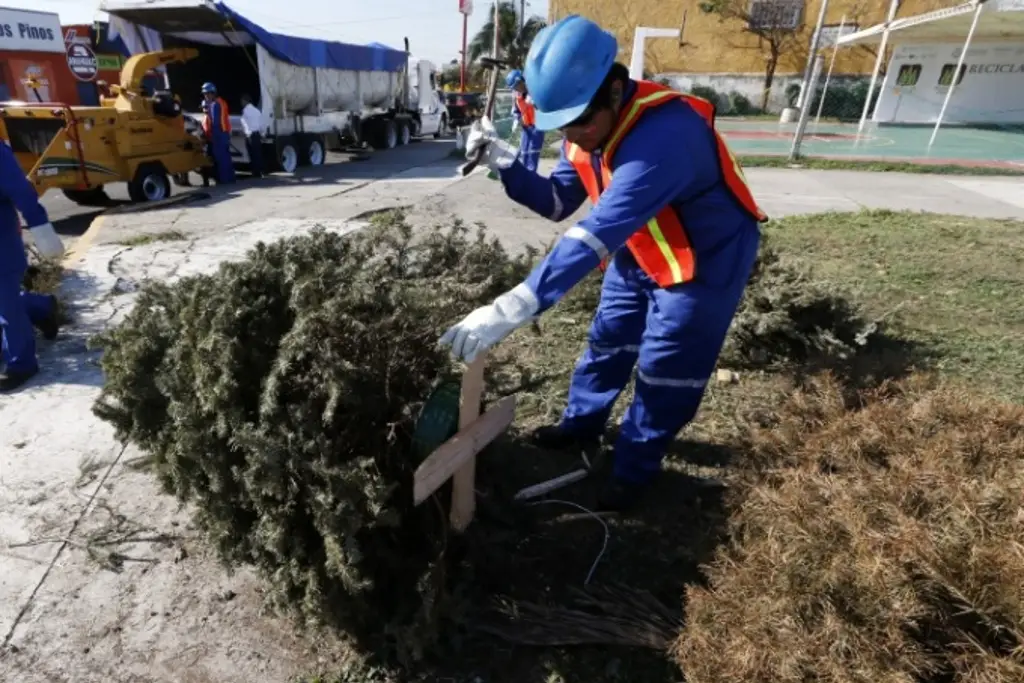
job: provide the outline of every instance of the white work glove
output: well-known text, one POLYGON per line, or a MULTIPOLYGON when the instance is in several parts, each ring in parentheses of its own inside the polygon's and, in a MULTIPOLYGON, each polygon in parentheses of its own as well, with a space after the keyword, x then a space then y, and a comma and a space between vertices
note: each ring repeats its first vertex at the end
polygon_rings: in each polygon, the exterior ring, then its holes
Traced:
POLYGON ((27 233, 42 258, 57 260, 63 257, 64 253, 64 246, 60 238, 56 233, 50 222, 27 229, 27 233))
POLYGON ((518 131, 520 127, 520 120, 515 118, 513 124, 512 128, 512 132, 514 133, 518 131))
POLYGON ((518 154, 518 150, 499 138, 490 118, 485 116, 471 124, 465 146, 467 159, 473 160, 480 149, 486 148, 482 162, 494 171, 506 169, 512 166, 518 154))
POLYGON ((476 309, 461 321, 447 330, 438 343, 442 346, 450 346, 454 356, 470 364, 481 353, 492 347, 518 328, 531 321, 539 309, 539 302, 527 285, 521 284, 500 296, 491 304, 476 309))

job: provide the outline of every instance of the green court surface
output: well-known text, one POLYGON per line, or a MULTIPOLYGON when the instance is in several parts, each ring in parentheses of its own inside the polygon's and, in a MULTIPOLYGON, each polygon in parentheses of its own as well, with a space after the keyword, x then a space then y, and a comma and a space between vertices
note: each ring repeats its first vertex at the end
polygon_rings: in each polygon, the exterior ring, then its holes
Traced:
MULTIPOLYGON (((807 157, 888 161, 910 161, 927 163, 1016 168, 1024 168, 1024 127, 989 129, 950 126, 941 128, 930 150, 928 145, 933 126, 881 126, 869 123, 858 137, 856 124, 830 123, 809 121, 800 149, 800 155, 807 157)), ((763 156, 788 155, 792 145, 796 124, 766 120, 734 119, 720 117, 716 125, 726 138, 732 151, 739 156, 763 156)))

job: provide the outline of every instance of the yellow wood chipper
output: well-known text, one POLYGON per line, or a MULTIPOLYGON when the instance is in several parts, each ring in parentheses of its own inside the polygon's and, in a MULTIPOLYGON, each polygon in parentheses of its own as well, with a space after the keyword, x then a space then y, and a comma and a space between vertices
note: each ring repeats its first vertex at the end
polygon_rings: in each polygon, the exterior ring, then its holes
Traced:
POLYGON ((150 94, 143 91, 143 78, 153 69, 170 63, 191 60, 199 54, 195 49, 170 49, 136 55, 127 60, 121 72, 120 84, 110 86, 113 97, 103 99, 99 107, 70 106, 62 103, 0 103, 0 138, 9 143, 25 173, 40 195, 50 189, 59 189, 71 200, 83 205, 102 206, 111 201, 103 188, 108 183, 127 182, 131 200, 138 202, 159 200, 170 196, 170 177, 211 165, 203 150, 203 141, 187 131, 180 104, 171 93, 162 91, 150 94))

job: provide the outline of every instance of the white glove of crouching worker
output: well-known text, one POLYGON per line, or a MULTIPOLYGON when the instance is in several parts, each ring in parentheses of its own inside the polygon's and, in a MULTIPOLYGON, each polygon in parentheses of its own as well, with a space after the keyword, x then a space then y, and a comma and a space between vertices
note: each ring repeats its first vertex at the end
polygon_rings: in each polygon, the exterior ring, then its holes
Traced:
POLYGON ((532 320, 539 308, 539 303, 530 288, 524 284, 519 284, 513 289, 499 296, 492 304, 478 308, 472 312, 461 321, 447 330, 438 343, 443 347, 450 346, 453 355, 469 364, 481 353, 492 347, 514 331, 532 320))
POLYGON ((473 160, 480 149, 485 147, 485 151, 482 162, 494 171, 499 171, 511 167, 517 156, 518 150, 499 138, 491 120, 485 116, 472 124, 466 140, 466 159, 473 160))
POLYGON ((60 259, 64 254, 64 247, 62 242, 50 222, 44 224, 29 228, 27 232, 29 237, 41 256, 45 259, 60 259))

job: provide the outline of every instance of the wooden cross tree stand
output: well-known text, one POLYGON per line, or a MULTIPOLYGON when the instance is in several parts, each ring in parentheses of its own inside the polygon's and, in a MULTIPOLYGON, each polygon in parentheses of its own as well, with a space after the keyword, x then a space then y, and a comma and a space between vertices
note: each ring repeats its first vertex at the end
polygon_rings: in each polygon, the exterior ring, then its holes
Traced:
POLYGON ((480 409, 484 385, 483 375, 487 356, 486 352, 469 364, 462 377, 460 394, 459 431, 424 460, 414 474, 414 504, 419 506, 451 478, 453 482, 450 521, 452 528, 460 532, 465 530, 473 520, 476 506, 475 489, 476 456, 507 429, 514 419, 516 400, 514 395, 503 398, 481 416, 480 409))

